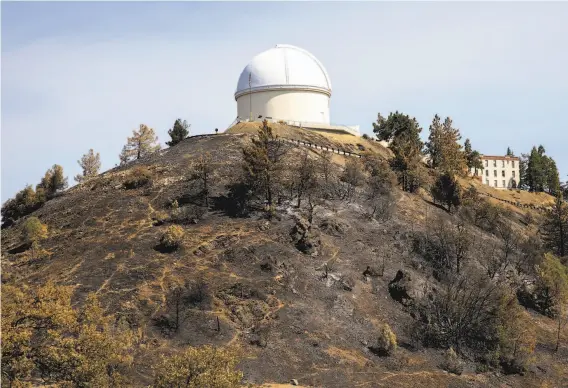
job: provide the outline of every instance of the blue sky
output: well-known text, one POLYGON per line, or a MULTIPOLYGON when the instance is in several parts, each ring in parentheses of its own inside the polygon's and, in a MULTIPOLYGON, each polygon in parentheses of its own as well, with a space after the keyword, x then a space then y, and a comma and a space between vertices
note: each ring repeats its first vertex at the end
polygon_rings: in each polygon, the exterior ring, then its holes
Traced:
POLYGON ((295 2, 199 3, 195 2, 1 3, 2 105, 2 203, 28 183, 35 185, 50 165, 62 164, 70 180, 80 171, 77 161, 90 147, 101 153, 102 171, 114 167, 127 136, 143 122, 156 130, 162 145, 168 138, 167 131, 178 116, 189 121, 193 134, 212 132, 214 128, 225 129, 237 115, 233 94, 241 71, 253 56, 279 43, 293 44, 309 50, 324 64, 332 80, 331 119, 336 124, 360 125, 362 132, 370 133, 378 112, 402 111, 416 117, 424 129, 424 137, 434 114, 449 116, 478 151, 487 154, 504 154, 508 145, 518 154, 529 151, 532 145, 541 143, 557 162, 564 182, 568 173, 568 129, 565 116, 568 110, 568 3, 475 3, 409 2, 307 3, 295 2))

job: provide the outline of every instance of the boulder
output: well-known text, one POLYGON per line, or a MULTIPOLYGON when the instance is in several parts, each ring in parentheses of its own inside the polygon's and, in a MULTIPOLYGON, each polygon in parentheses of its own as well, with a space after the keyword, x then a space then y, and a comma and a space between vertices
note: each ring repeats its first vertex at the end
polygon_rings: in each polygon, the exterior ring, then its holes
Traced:
POLYGON ((378 269, 374 267, 369 266, 368 265, 366 269, 363 273, 363 276, 366 277, 377 277, 382 276, 378 269))
POLYGON ((423 296, 424 294, 422 282, 417 279, 414 279, 408 271, 398 270, 394 279, 389 283, 388 287, 389 293, 393 299, 406 306, 410 305, 414 300, 423 296))

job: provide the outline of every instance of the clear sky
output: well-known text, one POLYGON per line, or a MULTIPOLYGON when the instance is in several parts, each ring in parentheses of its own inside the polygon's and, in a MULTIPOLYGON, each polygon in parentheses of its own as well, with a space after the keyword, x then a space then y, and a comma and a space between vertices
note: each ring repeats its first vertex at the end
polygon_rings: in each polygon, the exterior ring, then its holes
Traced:
POLYGON ((313 53, 326 66, 332 82, 331 119, 333 123, 361 126, 362 132, 370 133, 379 111, 384 115, 397 109, 416 117, 424 129, 424 138, 434 114, 451 117, 464 136, 482 153, 503 155, 509 145, 517 155, 540 143, 557 162, 563 181, 567 179, 568 169, 568 3, 359 2, 203 3, 191 2, 1 3, 2 147, 2 203, 28 183, 35 185, 52 164, 62 164, 72 184, 72 177, 80 171, 77 161, 90 147, 101 153, 103 172, 118 163, 118 155, 126 139, 141 122, 155 128, 162 144, 168 139, 167 131, 178 117, 188 120, 193 134, 223 130, 236 118, 236 103, 233 96, 241 70, 253 56, 279 43, 298 45, 313 53))

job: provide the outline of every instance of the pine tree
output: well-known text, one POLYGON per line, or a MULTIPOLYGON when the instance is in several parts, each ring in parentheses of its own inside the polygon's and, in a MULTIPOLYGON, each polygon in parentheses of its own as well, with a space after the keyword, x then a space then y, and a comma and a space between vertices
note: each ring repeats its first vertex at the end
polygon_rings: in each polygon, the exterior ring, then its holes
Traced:
POLYGON ((514 154, 510 147, 507 148, 506 156, 513 157, 514 155, 514 154))
POLYGON ((397 175, 399 183, 404 191, 414 192, 421 184, 423 170, 421 166, 423 142, 420 139, 420 133, 422 129, 415 118, 411 118, 407 115, 397 111, 394 113, 390 113, 387 120, 379 114, 377 122, 373 124, 373 131, 379 140, 391 142, 389 148, 394 152, 394 157, 391 161, 391 166, 397 175))
POLYGON ((171 147, 179 143, 189 135, 189 129, 191 125, 185 120, 177 119, 174 124, 172 128, 168 130, 168 134, 171 138, 171 141, 166 142, 167 145, 171 147))
POLYGON ((477 174, 477 170, 482 170, 484 169, 480 153, 472 149, 471 143, 469 139, 466 139, 464 145, 464 155, 466 159, 466 163, 469 170, 474 169, 477 174))
POLYGON ((438 177, 431 189, 432 196, 435 202, 440 203, 446 206, 448 211, 451 211, 452 207, 458 207, 461 203, 461 188, 458 181, 453 174, 446 172, 438 177))
POLYGON ((138 131, 133 130, 133 136, 127 138, 127 143, 123 148, 119 156, 121 165, 134 160, 137 160, 157 151, 161 148, 159 142, 157 145, 158 139, 153 129, 144 124, 141 124, 138 131))
POLYGON ((547 192, 552 195, 556 195, 560 190, 560 183, 558 170, 555 162, 552 158, 547 156, 543 156, 543 160, 544 172, 545 175, 544 180, 545 180, 544 185, 547 192))
POLYGON ((47 171, 41 181, 36 187, 36 197, 44 200, 52 197, 58 192, 67 188, 68 184, 67 177, 64 177, 63 167, 59 165, 55 164, 52 168, 47 171), (46 198, 41 198, 45 196, 46 198))
POLYGON ((78 162, 84 172, 75 176, 74 180, 79 183, 83 182, 97 175, 101 166, 100 157, 100 153, 94 153, 93 149, 90 149, 87 154, 83 155, 81 159, 78 162))
POLYGON ((547 213, 547 214, 541 230, 545 245, 556 255, 562 257, 568 254, 568 205, 563 200, 559 192, 553 206, 547 213))
POLYGON ((193 165, 192 173, 190 179, 198 181, 201 185, 201 189, 199 195, 203 198, 205 207, 209 209, 209 204, 210 188, 212 177, 213 177, 214 169, 210 153, 205 153, 204 155, 200 155, 193 165))
POLYGON ((529 189, 529 184, 528 167, 529 155, 527 154, 521 154, 521 156, 519 160, 519 181, 518 188, 519 188, 524 190, 529 189))
POLYGON ((284 167, 282 159, 286 152, 285 144, 279 140, 277 136, 273 133, 272 128, 268 126, 268 122, 264 120, 262 125, 257 134, 257 137, 252 139, 252 145, 243 148, 243 168, 245 176, 245 183, 250 188, 253 193, 261 195, 266 201, 269 209, 272 211, 275 204, 276 197, 281 185, 282 172, 284 167))
POLYGON ((429 163, 432 168, 437 168, 441 165, 443 158, 443 130, 441 121, 440 117, 436 114, 429 128, 430 133, 427 141, 425 145, 426 150, 426 154, 429 155, 429 163))

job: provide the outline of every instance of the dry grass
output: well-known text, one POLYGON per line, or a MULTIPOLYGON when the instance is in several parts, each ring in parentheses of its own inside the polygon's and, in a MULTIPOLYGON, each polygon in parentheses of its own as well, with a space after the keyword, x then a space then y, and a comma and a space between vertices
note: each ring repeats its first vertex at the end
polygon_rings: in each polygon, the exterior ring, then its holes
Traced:
MULTIPOLYGON (((498 199, 506 201, 519 202, 526 205, 543 206, 548 206, 552 205, 554 201, 554 197, 546 193, 534 193, 522 190, 501 190, 490 187, 472 178, 460 178, 460 183, 465 187, 474 186, 480 193, 489 194, 498 199)), ((500 201, 493 201, 499 203, 503 203, 500 201)))
MULTIPOLYGON (((270 126, 276 134, 284 138, 295 140, 300 140, 323 146, 326 146, 353 152, 360 152, 358 145, 362 145, 366 150, 370 150, 386 158, 390 157, 391 152, 386 148, 374 141, 367 140, 361 137, 347 134, 320 131, 308 129, 302 129, 282 124, 274 123, 270 123, 270 126)), ((242 122, 228 129, 226 132, 234 134, 239 133, 256 134, 261 124, 255 123, 242 122)))
POLYGON ((355 364, 360 367, 364 367, 369 361, 368 359, 364 357, 358 352, 354 350, 350 349, 342 349, 334 346, 330 346, 325 352, 329 355, 333 357, 338 359, 340 363, 344 363, 344 362, 348 363, 355 364))

